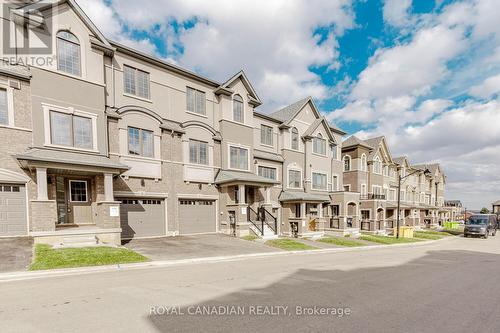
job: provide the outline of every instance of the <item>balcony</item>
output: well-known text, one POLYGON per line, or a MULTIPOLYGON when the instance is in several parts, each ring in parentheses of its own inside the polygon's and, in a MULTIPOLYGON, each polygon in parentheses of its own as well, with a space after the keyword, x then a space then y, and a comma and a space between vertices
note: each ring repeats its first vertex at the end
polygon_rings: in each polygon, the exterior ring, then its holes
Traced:
POLYGON ((364 194, 360 195, 360 199, 363 200, 385 200, 386 198, 385 194, 381 194, 367 193, 369 194, 364 194))

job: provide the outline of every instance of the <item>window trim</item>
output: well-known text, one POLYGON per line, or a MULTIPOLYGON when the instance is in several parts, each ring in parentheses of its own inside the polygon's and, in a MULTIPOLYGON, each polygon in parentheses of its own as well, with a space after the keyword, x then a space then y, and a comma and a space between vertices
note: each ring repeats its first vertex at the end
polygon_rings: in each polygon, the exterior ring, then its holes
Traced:
POLYGON ((383 175, 383 167, 381 159, 377 156, 375 156, 374 161, 372 166, 372 170, 374 174, 381 175, 383 175), (375 166, 378 162, 380 167, 380 172, 377 172, 375 166))
POLYGON ((146 101, 151 102, 151 83, 150 72, 140 69, 136 67, 125 64, 123 64, 123 69, 122 73, 123 77, 123 95, 129 97, 135 98, 146 101), (138 86, 137 73, 140 72, 147 74, 148 80, 147 79, 148 87, 148 95, 147 97, 138 95, 138 86), (134 71, 135 93, 136 94, 129 92, 126 91, 125 82, 125 70, 126 66, 134 71))
POLYGON ((366 172, 368 171, 368 168, 367 157, 365 153, 364 152, 361 156, 360 161, 360 170, 366 172))
POLYGON ((69 180, 69 202, 74 203, 88 203, 89 201, 88 180, 69 180), (85 183, 86 201, 74 201, 72 200, 71 185, 73 183, 83 183, 81 182, 85 183))
POLYGON ((185 93, 186 97, 185 101, 186 103, 185 112, 191 114, 199 116, 206 118, 208 118, 207 113, 207 102, 206 95, 205 91, 191 87, 192 86, 186 86, 186 90, 185 93), (203 94, 204 98, 203 97, 204 105, 204 112, 202 113, 196 112, 196 94, 199 93, 203 94), (194 100, 194 111, 188 110, 188 91, 189 89, 193 90, 195 95, 194 100))
POLYGON ((328 173, 323 171, 311 170, 311 189, 315 191, 328 191, 328 173), (315 188, 314 185, 314 174, 324 175, 326 183, 325 184, 325 188, 315 188))
MULTIPOLYGON (((236 93, 232 97, 232 117, 232 121, 239 124, 245 124, 245 104, 242 96, 241 95, 236 93), (242 121, 235 120, 234 111, 235 111, 234 106, 235 108, 235 97, 237 96, 241 98, 242 110, 242 121)), ((238 102, 240 102, 239 100, 238 102)))
POLYGON ((333 192, 340 191, 340 175, 336 174, 337 173, 332 173, 332 190, 333 192), (335 183, 334 180, 335 176, 337 179, 337 186, 334 187, 335 183))
POLYGON ((274 147, 274 130, 272 126, 264 125, 266 124, 261 124, 261 129, 260 144, 267 147, 274 147), (266 128, 271 130, 271 134, 270 139, 271 139, 271 143, 269 144, 262 142, 262 131, 266 128))
POLYGON ((303 170, 297 167, 291 167, 287 168, 287 182, 286 184, 288 189, 303 189, 303 170), (290 184, 290 171, 296 171, 300 173, 299 186, 300 187, 291 187, 290 184))
POLYGON ((7 122, 6 124, 0 123, 0 126, 4 126, 13 127, 15 126, 14 112, 13 89, 12 87, 8 86, 8 83, 5 84, 0 82, 0 88, 1 90, 5 90, 6 96, 7 118, 7 122))
POLYGON ((150 158, 154 159, 155 157, 155 146, 154 131, 137 127, 132 126, 128 126, 127 129, 127 154, 128 156, 144 158, 150 158), (140 154, 138 155, 130 154, 130 143, 129 130, 131 129, 135 129, 139 130, 139 138, 140 154), (143 139, 142 134, 143 132, 147 132, 151 133, 152 137, 152 156, 145 156, 143 153, 143 139))
POLYGON ((278 168, 276 167, 262 164, 258 164, 256 165, 257 171, 257 175, 258 175, 267 179, 274 180, 278 180, 278 168), (273 178, 273 179, 262 176, 259 173, 259 169, 261 168, 274 169, 275 171, 275 178, 273 178))
POLYGON ((84 70, 83 66, 84 60, 84 52, 82 52, 82 46, 81 39, 74 32, 69 29, 62 28, 57 31, 54 35, 55 44, 56 52, 55 51, 56 59, 56 68, 57 72, 76 78, 82 78, 84 70), (59 39, 63 40, 74 45, 78 45, 79 53, 79 74, 70 73, 60 69, 59 66, 59 52, 58 41, 59 39), (59 32, 66 32, 74 36, 78 40, 78 44, 74 42, 58 36, 59 32))
POLYGON ((91 113, 77 110, 72 107, 63 107, 46 103, 42 103, 42 107, 44 114, 44 146, 50 147, 54 147, 73 150, 81 151, 94 152, 98 152, 97 131, 97 119, 98 115, 91 113), (50 114, 51 110, 52 111, 69 114, 78 116, 83 117, 90 118, 92 122, 92 147, 91 149, 69 146, 54 144, 52 144, 52 132, 50 114))
MULTIPOLYGON (((188 142, 188 158, 189 164, 200 166, 209 166, 210 162, 210 156, 209 158, 210 151, 209 147, 208 142, 200 140, 190 138, 188 142), (200 163, 192 162, 191 159, 191 142, 199 144, 197 145, 204 144, 206 145, 206 163, 200 163)), ((202 150, 198 150, 198 159, 200 156, 200 151, 202 150)))
POLYGON ((327 149, 327 140, 322 137, 324 136, 320 133, 319 133, 314 137, 313 136, 312 140, 313 145, 312 154, 324 157, 327 156, 328 156, 327 149), (324 154, 319 152, 316 152, 315 150, 317 141, 319 141, 322 143, 322 147, 324 144, 324 154))
POLYGON ((297 127, 295 126, 291 128, 290 133, 290 149, 296 151, 300 151, 300 133, 297 127), (294 129, 298 132, 296 133, 297 137, 297 149, 293 148, 293 138, 294 134, 293 132, 294 129))
POLYGON ((237 144, 232 144, 230 143, 226 146, 228 147, 227 151, 228 161, 227 159, 228 165, 228 169, 235 170, 240 170, 249 171, 251 170, 250 161, 250 147, 237 144), (231 147, 241 149, 245 149, 247 152, 247 169, 245 169, 235 168, 231 167, 231 147))
POLYGON ((347 172, 352 171, 352 160, 351 156, 346 154, 342 158, 343 165, 342 166, 343 172, 347 172), (345 160, 348 159, 349 161, 349 166, 348 170, 346 170, 345 165, 345 160))

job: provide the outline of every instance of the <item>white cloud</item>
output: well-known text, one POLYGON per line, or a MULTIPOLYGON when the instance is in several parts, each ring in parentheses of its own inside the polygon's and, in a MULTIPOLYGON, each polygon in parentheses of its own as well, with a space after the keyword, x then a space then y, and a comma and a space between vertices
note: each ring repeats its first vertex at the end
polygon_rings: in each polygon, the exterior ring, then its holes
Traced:
POLYGON ((412 4, 412 0, 385 0, 383 11, 383 16, 385 21, 389 24, 396 27, 400 27, 405 26, 409 24, 411 20, 409 13, 412 4))
POLYGON ((500 74, 489 77, 484 82, 479 85, 472 87, 470 90, 471 95, 484 98, 488 98, 498 94, 500 93, 500 74))

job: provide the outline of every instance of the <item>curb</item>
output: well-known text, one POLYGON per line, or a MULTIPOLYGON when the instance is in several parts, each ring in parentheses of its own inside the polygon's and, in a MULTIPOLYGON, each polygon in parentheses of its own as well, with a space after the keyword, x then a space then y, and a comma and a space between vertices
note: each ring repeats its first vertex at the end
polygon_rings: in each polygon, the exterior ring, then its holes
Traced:
POLYGON ((61 269, 34 271, 23 271, 0 273, 0 283, 5 282, 19 281, 37 279, 49 277, 56 277, 78 275, 105 272, 113 272, 127 270, 155 268, 178 266, 193 264, 238 261, 247 259, 272 257, 277 256, 303 255, 333 253, 338 253, 364 251, 375 249, 381 249, 399 247, 413 247, 429 245, 441 241, 449 239, 453 239, 453 237, 444 237, 443 239, 399 244, 385 244, 356 247, 333 248, 306 250, 282 251, 258 253, 227 256, 204 257, 196 258, 173 260, 152 261, 139 263, 122 264, 84 267, 61 269))

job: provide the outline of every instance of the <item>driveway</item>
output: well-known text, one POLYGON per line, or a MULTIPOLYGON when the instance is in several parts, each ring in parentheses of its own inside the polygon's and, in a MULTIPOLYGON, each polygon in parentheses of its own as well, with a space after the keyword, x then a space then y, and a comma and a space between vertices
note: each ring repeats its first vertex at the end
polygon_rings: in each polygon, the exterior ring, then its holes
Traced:
POLYGON ((276 252, 281 250, 270 247, 258 242, 248 241, 220 234, 208 234, 204 235, 182 236, 144 239, 133 239, 128 242, 124 246, 145 256, 153 260, 173 260, 195 258, 247 254, 269 252, 276 252))
POLYGON ((26 237, 21 237, 17 238, 0 238, 0 272, 6 272, 26 270, 31 263, 33 251, 33 242, 32 238, 26 237))

